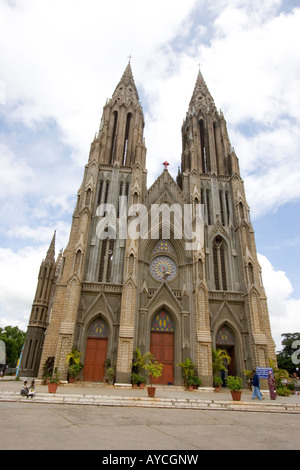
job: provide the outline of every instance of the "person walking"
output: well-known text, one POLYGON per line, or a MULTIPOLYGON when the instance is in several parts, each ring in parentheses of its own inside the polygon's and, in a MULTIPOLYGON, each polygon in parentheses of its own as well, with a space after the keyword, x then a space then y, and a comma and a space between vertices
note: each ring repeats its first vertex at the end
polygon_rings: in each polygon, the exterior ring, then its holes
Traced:
POLYGON ((268 373, 268 382, 270 397, 273 400, 277 399, 276 398, 275 384, 275 380, 273 376, 271 369, 268 373))
POLYGON ((252 399, 254 399, 257 397, 260 401, 264 399, 264 398, 261 393, 260 388, 260 386, 259 377, 255 370, 253 370, 253 374, 252 381, 253 390, 252 399))

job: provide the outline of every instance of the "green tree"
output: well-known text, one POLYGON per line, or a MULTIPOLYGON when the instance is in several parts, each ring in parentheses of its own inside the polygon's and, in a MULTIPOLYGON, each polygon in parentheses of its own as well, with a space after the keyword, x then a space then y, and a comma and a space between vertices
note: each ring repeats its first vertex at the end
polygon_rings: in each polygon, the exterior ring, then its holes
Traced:
POLYGON ((6 363, 11 367, 15 367, 20 356, 21 351, 25 340, 26 333, 20 330, 18 327, 7 326, 0 329, 0 340, 4 341, 6 348, 6 363))
MULTIPOLYGON (((296 341, 300 341, 300 332, 294 333, 285 333, 281 335, 284 339, 282 341, 283 350, 277 353, 277 358, 278 368, 287 370, 289 374, 294 373, 297 366, 292 360, 292 356, 295 351, 295 347, 293 347, 296 341)), ((296 348, 299 349, 299 342, 296 348)))

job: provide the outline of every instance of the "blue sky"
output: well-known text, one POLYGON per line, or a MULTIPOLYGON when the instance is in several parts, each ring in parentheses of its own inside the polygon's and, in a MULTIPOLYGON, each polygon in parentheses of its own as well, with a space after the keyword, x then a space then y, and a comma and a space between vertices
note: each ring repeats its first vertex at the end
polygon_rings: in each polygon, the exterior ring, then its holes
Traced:
POLYGON ((130 55, 135 80, 144 110, 149 187, 162 170, 162 161, 170 161, 169 171, 175 178, 181 157, 181 127, 195 84, 199 65, 218 109, 222 109, 227 122, 229 137, 239 159, 252 219, 265 287, 268 297, 272 331, 278 350, 281 342, 280 333, 300 331, 299 237, 300 181, 299 135, 300 113, 300 2, 275 0, 217 0, 213 1, 191 0, 170 0, 146 2, 117 0, 107 3, 96 0, 3 0, 0 4, 0 187, 1 210, 0 243, 0 326, 14 324, 25 330, 27 326, 39 268, 55 229, 57 233, 56 252, 66 246, 77 191, 81 183, 91 141, 99 127, 103 106, 114 90, 127 64, 130 55))

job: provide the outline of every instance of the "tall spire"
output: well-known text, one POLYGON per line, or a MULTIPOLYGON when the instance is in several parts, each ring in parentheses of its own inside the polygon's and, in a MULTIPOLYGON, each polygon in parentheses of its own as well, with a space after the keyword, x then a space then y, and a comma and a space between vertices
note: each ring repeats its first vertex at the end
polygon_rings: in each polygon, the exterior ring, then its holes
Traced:
POLYGON ((199 70, 197 78, 192 97, 190 101, 189 107, 194 109, 198 115, 198 111, 202 111, 204 114, 208 114, 217 111, 214 101, 209 90, 199 67, 199 70))
POLYGON ((126 98, 130 98, 135 101, 139 102, 139 98, 137 89, 134 80, 131 66, 130 59, 125 70, 113 94, 113 99, 117 97, 125 99, 126 98))
POLYGON ((56 235, 56 231, 55 229, 54 234, 49 247, 47 253, 45 261, 51 262, 55 261, 55 245, 56 235))

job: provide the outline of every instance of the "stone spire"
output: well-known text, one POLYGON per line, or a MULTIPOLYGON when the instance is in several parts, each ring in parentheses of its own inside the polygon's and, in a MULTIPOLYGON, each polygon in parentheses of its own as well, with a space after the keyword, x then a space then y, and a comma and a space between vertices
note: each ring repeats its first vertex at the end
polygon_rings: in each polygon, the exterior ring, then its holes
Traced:
POLYGON ((139 103, 139 98, 137 89, 134 80, 131 66, 130 62, 129 62, 114 92, 112 98, 114 102, 115 99, 119 99, 121 105, 124 101, 127 105, 130 100, 131 101, 139 103))
POLYGON ((197 114, 201 111, 205 114, 210 114, 217 111, 214 101, 204 79, 200 69, 199 71, 193 93, 191 100, 190 99, 189 109, 197 114))
POLYGON ((55 245, 56 235, 56 231, 55 229, 54 234, 49 247, 47 253, 46 257, 45 262, 55 262, 55 245))

